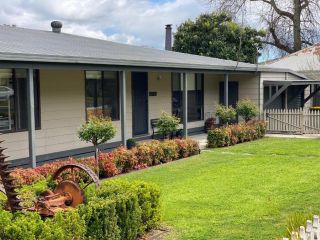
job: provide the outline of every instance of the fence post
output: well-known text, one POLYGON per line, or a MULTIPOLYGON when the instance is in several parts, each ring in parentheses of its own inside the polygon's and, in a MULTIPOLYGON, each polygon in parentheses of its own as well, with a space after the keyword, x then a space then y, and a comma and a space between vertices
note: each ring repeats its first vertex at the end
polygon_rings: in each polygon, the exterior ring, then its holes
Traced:
POLYGON ((304 121, 304 111, 302 107, 300 110, 300 128, 301 134, 304 134, 305 130, 304 132, 304 124, 305 126, 304 121))

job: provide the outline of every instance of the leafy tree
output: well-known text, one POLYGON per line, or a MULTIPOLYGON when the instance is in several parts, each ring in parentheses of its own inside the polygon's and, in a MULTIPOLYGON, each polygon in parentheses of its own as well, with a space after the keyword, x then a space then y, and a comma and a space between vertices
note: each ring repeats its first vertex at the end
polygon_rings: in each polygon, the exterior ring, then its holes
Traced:
POLYGON ((243 27, 234 22, 229 14, 225 13, 212 13, 208 14, 202 14, 194 21, 188 20, 179 26, 175 35, 173 50, 175 51, 225 59, 246 62, 255 63, 257 59, 258 49, 263 47, 260 38, 265 36, 265 32, 262 30, 258 31, 249 27, 243 27))
POLYGON ((250 100, 248 99, 239 100, 236 106, 236 112, 237 112, 239 116, 243 117, 246 122, 247 122, 258 116, 259 112, 259 110, 256 104, 250 100))
POLYGON ((95 148, 95 155, 97 166, 98 169, 99 165, 99 161, 98 163, 99 155, 99 145, 105 143, 114 137, 116 133, 116 130, 110 118, 106 118, 94 116, 90 118, 88 122, 82 125, 78 132, 78 135, 81 140, 84 141, 92 143, 95 148))
POLYGON ((220 11, 227 11, 235 15, 238 15, 240 10, 246 13, 248 9, 254 9, 261 20, 267 26, 268 31, 264 42, 279 49, 280 50, 286 53, 292 53, 298 51, 319 41, 319 16, 320 4, 319 0, 208 0, 209 2, 214 4, 220 11), (256 10, 260 8, 260 12, 256 10))

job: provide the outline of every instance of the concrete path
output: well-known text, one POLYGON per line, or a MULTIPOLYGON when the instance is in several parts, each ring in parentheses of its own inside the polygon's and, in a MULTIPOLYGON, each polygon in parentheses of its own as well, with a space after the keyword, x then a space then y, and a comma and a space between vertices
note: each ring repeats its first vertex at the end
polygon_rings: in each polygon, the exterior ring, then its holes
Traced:
POLYGON ((266 137, 270 137, 285 138, 291 138, 308 139, 320 139, 320 134, 305 134, 301 135, 287 134, 266 134, 266 137))
POLYGON ((206 148, 207 142, 207 134, 203 133, 195 135, 192 135, 189 137, 199 142, 200 149, 202 150, 206 148))

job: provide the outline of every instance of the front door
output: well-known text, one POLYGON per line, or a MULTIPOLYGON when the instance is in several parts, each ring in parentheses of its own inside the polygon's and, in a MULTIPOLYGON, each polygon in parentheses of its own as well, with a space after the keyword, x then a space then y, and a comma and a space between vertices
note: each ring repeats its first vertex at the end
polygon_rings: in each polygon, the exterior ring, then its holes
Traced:
POLYGON ((133 132, 133 136, 141 135, 143 134, 147 134, 148 132, 148 73, 146 72, 132 72, 132 77, 131 75, 132 83, 132 116, 133 132))

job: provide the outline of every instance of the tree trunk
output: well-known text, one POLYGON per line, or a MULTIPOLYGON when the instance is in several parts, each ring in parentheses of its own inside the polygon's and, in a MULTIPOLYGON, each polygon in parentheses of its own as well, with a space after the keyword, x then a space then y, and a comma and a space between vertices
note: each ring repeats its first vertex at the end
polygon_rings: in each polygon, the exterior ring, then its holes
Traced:
POLYGON ((302 49, 301 32, 301 10, 302 12, 300 0, 293 0, 294 5, 294 9, 293 26, 294 50, 295 52, 300 50, 302 49))
POLYGON ((99 178, 99 149, 98 145, 94 145, 95 149, 95 157, 96 163, 97 175, 99 178))

